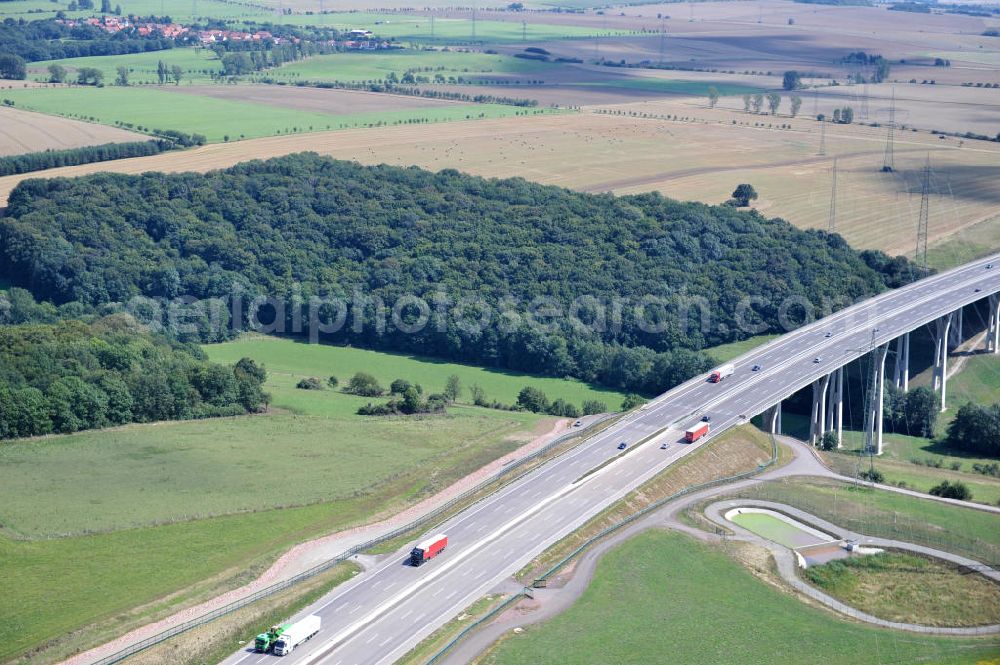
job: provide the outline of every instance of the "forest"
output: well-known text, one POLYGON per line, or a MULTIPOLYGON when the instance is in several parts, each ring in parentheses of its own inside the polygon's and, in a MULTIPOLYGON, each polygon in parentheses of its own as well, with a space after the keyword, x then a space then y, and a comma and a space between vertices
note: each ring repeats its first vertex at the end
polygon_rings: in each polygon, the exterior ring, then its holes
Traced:
MULTIPOLYGON (((348 299, 348 324, 328 333, 324 341, 413 352, 482 365, 579 378, 630 391, 655 394, 707 369, 712 362, 699 349, 790 325, 781 304, 791 297, 815 309, 817 315, 913 279, 906 259, 852 250, 839 235, 799 230, 784 221, 729 207, 677 202, 654 193, 621 197, 585 194, 517 179, 483 179, 448 170, 435 173, 416 168, 368 167, 306 153, 244 164, 205 174, 98 174, 76 179, 25 180, 11 193, 7 215, 0 222, 0 276, 57 306, 77 302, 82 308, 125 302, 135 297, 239 300, 243 318, 255 296, 271 296, 278 303, 308 302, 314 296, 348 299), (414 295, 432 301, 442 295, 451 302, 474 295, 483 308, 501 313, 486 327, 467 326, 456 310, 432 310, 420 331, 402 330, 420 314, 404 307, 398 324, 378 320, 380 307, 414 295), (563 314, 582 301, 577 317, 555 317, 543 326, 527 314, 539 297, 563 314), (739 309, 749 298, 754 303, 750 314, 739 309)), ((295 332, 294 306, 268 310, 295 332)), ((330 319, 321 311, 314 314, 317 327, 330 319)), ((308 311, 300 333, 310 333, 308 311)))
POLYGON ((52 20, 25 21, 7 18, 0 22, 0 52, 15 55, 29 62, 67 58, 126 54, 174 48, 174 41, 158 35, 143 36, 134 31, 124 30, 114 34, 110 34, 95 26, 89 25, 67 26, 52 20))
POLYGON ((117 313, 90 323, 69 319, 54 324, 0 325, 0 439, 70 432, 128 423, 244 414, 260 410, 268 397, 260 390, 267 373, 250 359, 243 359, 231 368, 208 362, 198 347, 151 335, 141 329, 131 317, 117 313))

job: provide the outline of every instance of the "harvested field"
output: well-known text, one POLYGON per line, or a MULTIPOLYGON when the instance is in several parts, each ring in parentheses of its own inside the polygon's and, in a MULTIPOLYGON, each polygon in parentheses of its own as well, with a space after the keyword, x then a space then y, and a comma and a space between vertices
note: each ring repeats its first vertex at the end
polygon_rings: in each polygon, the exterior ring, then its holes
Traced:
MULTIPOLYGON (((810 118, 759 116, 703 108, 700 101, 683 100, 625 105, 603 109, 620 115, 594 113, 450 123, 433 129, 402 126, 261 139, 136 160, 52 170, 44 175, 79 175, 107 169, 135 173, 150 170, 211 170, 241 161, 306 150, 367 163, 413 164, 434 170, 453 168, 490 177, 519 177, 586 191, 631 193, 656 190, 678 199, 722 203, 739 182, 752 182, 762 196, 755 204, 764 214, 781 216, 800 227, 826 228, 829 216, 831 158, 839 157, 838 229, 853 245, 907 253, 915 246, 915 222, 920 196, 919 172, 929 152, 933 167, 930 230, 931 244, 943 241, 961 229, 998 217, 1000 202, 1000 146, 994 143, 936 138, 925 132, 901 132, 896 145, 896 173, 880 174, 884 145, 885 129, 857 126, 827 126, 827 156, 817 156, 820 124, 810 118), (632 116, 628 113, 678 117, 674 120, 632 116)), ((6 194, 19 177, 0 178, 0 194, 6 194)), ((985 244, 1000 246, 999 232, 985 244)))
POLYGON ((0 106, 0 156, 14 155, 53 149, 63 149, 102 144, 147 140, 149 137, 131 132, 101 125, 51 116, 0 106))
MULTIPOLYGON (((897 127, 961 133, 970 132, 994 137, 1000 129, 1000 90, 970 87, 914 84, 884 84, 825 87, 797 91, 803 102, 802 115, 814 116, 820 112, 830 118, 835 108, 850 107, 854 110, 856 122, 888 124, 892 97, 895 90, 895 119, 897 127), (865 114, 865 93, 868 97, 865 114)), ((740 97, 724 98, 719 101, 719 107, 742 112, 743 103, 740 97)))
POLYGON ((213 85, 209 86, 182 86, 174 88, 167 86, 162 90, 188 95, 286 108, 312 112, 328 113, 336 115, 388 111, 419 108, 432 108, 457 105, 455 102, 400 95, 359 91, 263 85, 213 85))

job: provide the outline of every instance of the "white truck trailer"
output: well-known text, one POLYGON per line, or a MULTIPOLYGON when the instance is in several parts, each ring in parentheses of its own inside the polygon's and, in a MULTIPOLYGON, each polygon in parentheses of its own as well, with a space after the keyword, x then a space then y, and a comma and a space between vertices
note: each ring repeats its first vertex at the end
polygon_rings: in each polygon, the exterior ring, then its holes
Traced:
POLYGON ((273 653, 279 656, 283 656, 291 653, 297 647, 314 636, 319 632, 321 625, 321 618, 317 615, 309 615, 291 625, 282 633, 274 644, 273 653))

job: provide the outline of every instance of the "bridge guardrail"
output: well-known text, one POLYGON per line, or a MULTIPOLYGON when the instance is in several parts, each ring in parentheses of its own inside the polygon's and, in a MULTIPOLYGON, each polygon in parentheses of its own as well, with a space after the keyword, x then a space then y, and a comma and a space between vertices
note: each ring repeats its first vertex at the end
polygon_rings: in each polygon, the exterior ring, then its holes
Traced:
MULTIPOLYGON (((588 539, 535 580, 532 586, 536 588, 544 588, 549 578, 574 558, 598 541, 647 514, 682 496, 709 488, 752 477, 759 474, 776 463, 778 458, 777 442, 773 434, 769 434, 772 448, 771 458, 756 469, 731 476, 688 487, 655 502, 605 529, 588 539)), ((515 595, 493 610, 465 628, 434 654, 424 665, 433 665, 452 648, 473 630, 494 617, 499 612, 527 595, 526 590, 515 595)))
MULTIPOLYGON (((596 426, 612 418, 616 414, 606 414, 584 428, 565 433, 536 450, 500 468, 497 472, 422 516, 373 539, 354 545, 328 560, 285 580, 275 583, 232 602, 134 643, 110 655, 94 661, 92 665, 112 665, 166 640, 247 606, 257 601, 289 588, 300 582, 307 580, 368 549, 403 535, 414 529, 431 523, 455 506, 498 482, 512 471, 542 456, 554 448, 572 439, 587 435, 596 426)), ((500 486, 514 482, 523 476, 519 475, 500 486)))

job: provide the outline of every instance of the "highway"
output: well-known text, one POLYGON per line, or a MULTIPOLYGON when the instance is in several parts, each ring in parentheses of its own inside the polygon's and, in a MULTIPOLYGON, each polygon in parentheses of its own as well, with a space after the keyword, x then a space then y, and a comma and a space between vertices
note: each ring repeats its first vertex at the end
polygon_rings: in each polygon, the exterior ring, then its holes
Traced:
MULTIPOLYGON (((736 374, 715 385, 701 375, 660 396, 568 452, 552 460, 439 526, 427 529, 427 534, 443 531, 449 536, 449 546, 442 554, 417 569, 404 564, 410 545, 337 589, 298 616, 317 612, 323 619, 323 631, 282 660, 289 665, 371 665, 391 663, 461 611, 592 516, 726 429, 738 425, 826 374, 870 351, 873 329, 879 345, 965 305, 1000 291, 1000 254, 872 298, 782 336, 735 360, 736 374), (682 443, 683 431, 706 414, 711 416, 711 434, 694 444, 682 443), (620 442, 628 443, 625 451, 617 450, 620 442)), ((277 656, 241 651, 222 661, 227 665, 256 665, 273 661, 277 656)))

